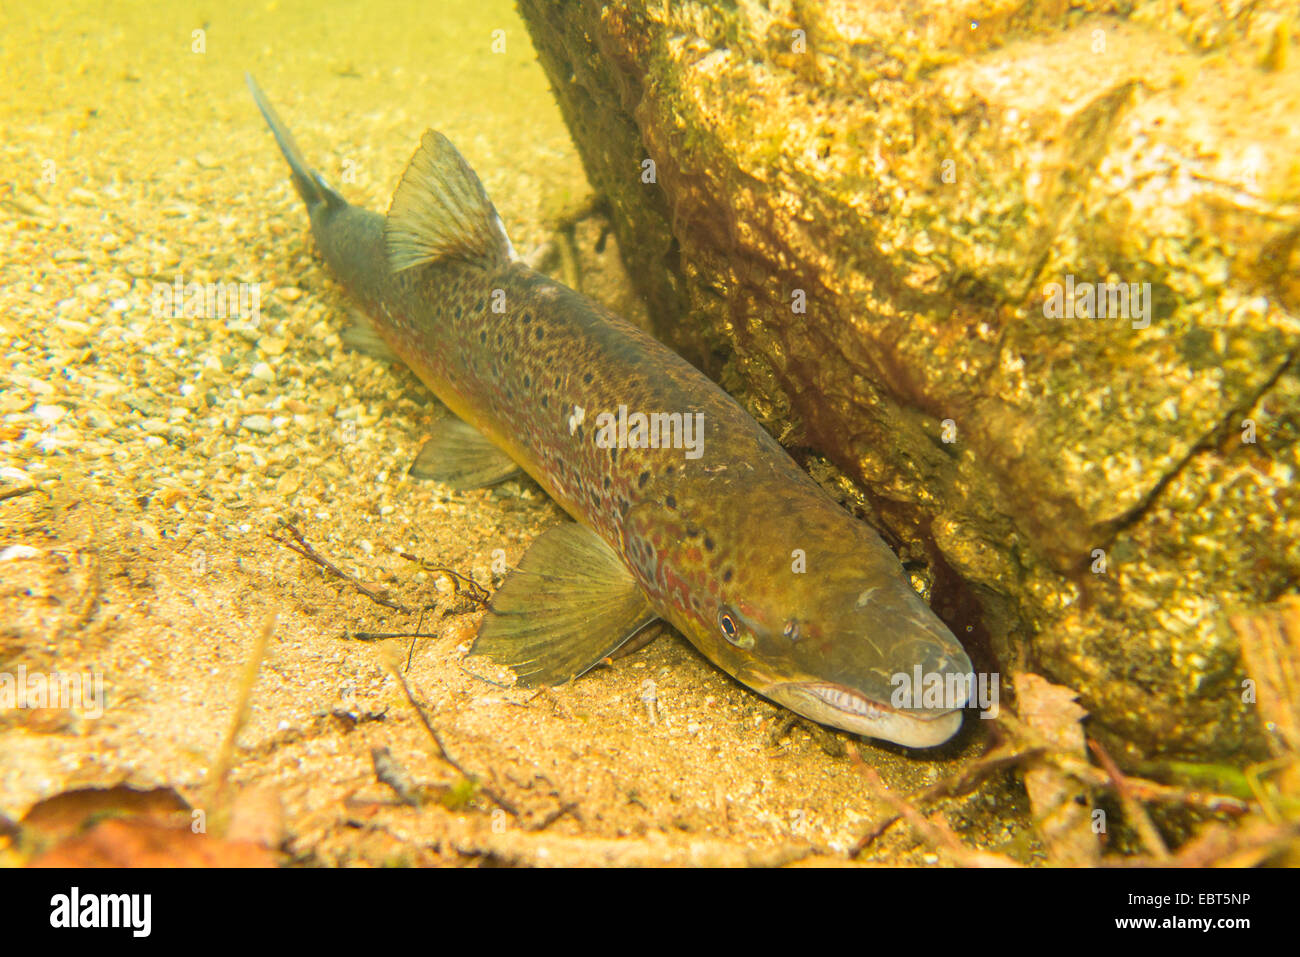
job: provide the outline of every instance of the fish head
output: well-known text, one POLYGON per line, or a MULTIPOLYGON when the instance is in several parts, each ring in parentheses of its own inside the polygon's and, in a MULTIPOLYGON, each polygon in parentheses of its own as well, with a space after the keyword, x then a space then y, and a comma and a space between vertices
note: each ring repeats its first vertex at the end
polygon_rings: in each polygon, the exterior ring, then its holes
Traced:
POLYGON ((740 681, 787 708, 822 724, 911 747, 935 747, 958 732, 974 678, 971 662, 958 640, 912 587, 899 561, 875 532, 824 497, 809 495, 801 504, 787 501, 764 512, 762 521, 741 522, 715 537, 730 539, 732 549, 723 562, 731 571, 720 588, 716 584, 684 629, 696 645, 740 681))

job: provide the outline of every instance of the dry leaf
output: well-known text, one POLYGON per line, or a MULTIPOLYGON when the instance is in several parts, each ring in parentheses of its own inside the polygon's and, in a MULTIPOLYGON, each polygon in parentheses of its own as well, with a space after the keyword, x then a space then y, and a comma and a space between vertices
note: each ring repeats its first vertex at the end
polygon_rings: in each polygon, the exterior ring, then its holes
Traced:
POLYGON ((232 867, 274 867, 276 863, 273 853, 253 843, 228 841, 151 821, 111 819, 100 823, 89 831, 69 838, 29 863, 29 867, 232 867))
MULTIPOLYGON (((1064 866, 1095 866, 1100 858, 1101 848, 1091 820, 1092 803, 1079 783, 1047 762, 1039 762, 1024 771, 1023 777, 1040 833, 1052 862, 1064 866)), ((1020 717, 1040 736, 1063 752, 1086 759, 1086 745, 1081 720, 1088 714, 1077 702, 1076 692, 1031 673, 1022 673, 1015 678, 1020 717)))
POLYGON ((87 787, 66 791, 39 802, 30 808, 21 821, 22 828, 48 840, 60 840, 78 832, 95 818, 108 815, 137 817, 172 825, 189 823, 190 804, 171 788, 138 789, 123 785, 105 788, 87 787))

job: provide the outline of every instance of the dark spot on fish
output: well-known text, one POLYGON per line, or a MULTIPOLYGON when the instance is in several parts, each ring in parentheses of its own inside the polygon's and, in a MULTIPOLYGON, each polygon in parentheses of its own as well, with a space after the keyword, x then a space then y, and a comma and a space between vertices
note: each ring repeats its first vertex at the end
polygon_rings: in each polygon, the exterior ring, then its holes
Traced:
MULTIPOLYGON (((480 331, 480 342, 486 345, 487 339, 487 330, 480 331)), ((459 312, 459 306, 457 311, 459 312)))
POLYGON ((483 312, 484 298, 479 298, 476 303, 475 308, 475 312, 483 312))
POLYGON ((726 568, 723 572, 722 576, 722 580, 727 583, 731 581, 734 576, 733 568, 726 568))
POLYGON ((706 550, 711 551, 715 548, 715 543, 712 538, 706 535, 703 541, 704 547, 706 550))
POLYGON ((672 509, 676 509, 676 500, 674 495, 668 494, 665 499, 665 504, 668 508, 672 509))
POLYGON ((523 380, 523 384, 525 388, 530 387, 531 383, 531 376, 526 373, 523 380))
POLYGON ((618 451, 617 447, 612 446, 609 448, 611 463, 616 463, 618 455, 618 451))
POLYGON ((675 466, 671 465, 667 465, 665 469, 665 475, 672 475, 675 470, 675 466))
POLYGON ((460 319, 462 316, 462 306, 458 305, 455 307, 454 314, 456 319, 460 319))
POLYGON ((543 329, 539 326, 536 330, 536 337, 539 341, 544 338, 544 334, 543 329))
POLYGON ((644 488, 649 480, 651 475, 650 471, 647 470, 642 472, 638 478, 638 487, 644 488))
POLYGON ((592 382, 593 376, 592 372, 588 372, 584 374, 583 379, 584 383, 590 384, 592 382))
POLYGON ((544 394, 541 398, 541 404, 544 408, 548 406, 548 396, 544 394))
POLYGON ((612 482, 610 476, 606 475, 603 481, 604 488, 608 490, 611 488, 612 482))
POLYGON ((504 333, 498 333, 497 342, 498 346, 502 346, 504 342, 504 333))
POLYGON ((562 376, 556 375, 554 382, 554 387, 559 390, 562 380, 562 376))
POLYGON ((523 316, 522 320, 524 324, 529 324, 532 320, 531 313, 526 311, 523 316))

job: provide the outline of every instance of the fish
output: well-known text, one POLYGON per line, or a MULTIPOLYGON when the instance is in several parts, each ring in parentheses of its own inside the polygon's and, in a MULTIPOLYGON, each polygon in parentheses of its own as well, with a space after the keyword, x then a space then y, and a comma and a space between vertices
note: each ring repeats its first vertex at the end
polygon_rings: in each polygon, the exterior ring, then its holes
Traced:
POLYGON ((256 82, 246 74, 247 84, 289 167, 291 183, 305 204, 317 250, 368 320, 368 333, 404 362, 448 409, 414 459, 410 474, 461 490, 491 486, 525 472, 574 519, 541 532, 491 598, 470 651, 511 668, 522 686, 559 685, 590 671, 661 619, 674 627, 709 661, 755 692, 814 722, 915 749, 939 746, 959 731, 974 675, 962 644, 912 587, 900 561, 875 530, 846 511, 723 389, 660 341, 597 302, 524 264, 477 175, 447 137, 426 130, 383 215, 350 204, 309 165, 256 82))

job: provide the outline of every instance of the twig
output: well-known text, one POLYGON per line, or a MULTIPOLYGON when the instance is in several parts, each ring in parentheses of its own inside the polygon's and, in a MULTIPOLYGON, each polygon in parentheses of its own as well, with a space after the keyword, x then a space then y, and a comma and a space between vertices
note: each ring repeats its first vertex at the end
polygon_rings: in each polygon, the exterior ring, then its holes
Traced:
POLYGON ((1102 862, 1108 867, 1186 867, 1203 868, 1212 866, 1251 867, 1264 863, 1274 856, 1289 850, 1293 853, 1300 852, 1300 822, 1287 822, 1275 824, 1253 817, 1252 824, 1244 826, 1230 826, 1215 824, 1171 856, 1161 858, 1153 857, 1123 858, 1102 862))
POLYGON ((572 711, 555 692, 550 686, 543 685, 538 691, 528 698, 525 703, 529 705, 538 698, 544 696, 562 716, 568 719, 573 719, 575 716, 572 711))
POLYGON ((877 771, 862 760, 855 745, 851 743, 848 747, 850 755, 856 767, 867 783, 868 788, 877 799, 889 804, 899 816, 906 820, 916 833, 934 847, 946 849, 962 866, 975 867, 1022 867, 1020 863, 1008 857, 990 852, 970 849, 963 844, 940 817, 932 819, 927 818, 905 800, 894 795, 884 784, 877 771))
POLYGON ((409 613, 410 609, 380 595, 351 575, 343 571, 323 556, 306 541, 299 530, 292 524, 281 520, 281 525, 294 538, 292 542, 276 534, 272 531, 267 532, 268 537, 315 563, 351 585, 359 592, 376 603, 403 613, 409 613))
MULTIPOLYGON (((1125 784, 1134 798, 1141 801, 1180 804, 1215 812, 1244 813, 1252 809, 1251 802, 1227 795, 1207 793, 1166 785, 1135 777, 1126 777, 1125 784)), ((1106 772, 1081 759, 1054 749, 1035 732, 1004 710, 997 720, 1022 744, 1042 749, 1042 759, 1054 761, 1064 771, 1089 786, 1112 790, 1114 783, 1106 772)))
POLYGON ((75 613, 72 621, 61 626, 61 632, 66 635, 80 631, 91 621, 99 604, 102 595, 103 579, 99 548, 97 544, 89 548, 77 550, 77 557, 82 566, 87 568, 87 581, 75 605, 75 613))
POLYGON ((91 622, 99 605, 103 586, 103 570, 100 556, 101 538, 94 505, 90 500, 78 502, 87 509, 82 535, 90 540, 85 547, 76 547, 75 553, 79 567, 86 569, 86 581, 74 606, 74 614, 71 620, 60 625, 59 631, 61 636, 68 636, 81 631, 91 622))
MULTIPOLYGON (((962 770, 910 795, 908 799, 918 806, 939 798, 955 797, 972 789, 988 774, 1009 768, 1029 759, 1040 756, 1043 752, 1042 748, 1023 749, 1012 743, 1000 745, 962 770)), ((849 856, 855 858, 895 823, 901 819, 901 815, 894 815, 882 819, 865 831, 851 850, 849 856)))
POLYGON ((454 591, 457 596, 463 594, 467 598, 482 606, 487 607, 491 594, 471 576, 465 575, 449 567, 429 563, 412 553, 398 550, 398 555, 405 559, 416 563, 425 571, 446 574, 452 581, 454 591), (468 592, 462 592, 462 584, 467 588, 468 592))
POLYGON ((414 651, 416 640, 418 639, 420 630, 423 620, 425 609, 421 609, 420 615, 417 621, 415 632, 411 637, 411 641, 408 650, 404 671, 409 671, 414 651))
POLYGON ((408 701, 434 744, 441 759, 457 771, 466 780, 475 785, 491 800, 513 816, 519 818, 519 811, 512 803, 478 780, 463 768, 449 753, 441 737, 430 721, 422 707, 415 698, 401 669, 397 667, 396 662, 384 658, 384 663, 399 685, 408 701))
POLYGON ((393 757, 388 747, 375 747, 371 752, 376 779, 391 788, 404 803, 414 807, 420 807, 420 802, 415 796, 405 771, 393 757))
POLYGON ((277 616, 273 611, 267 618, 257 638, 245 664, 239 687, 235 711, 217 759, 212 777, 213 783, 212 803, 214 811, 224 811, 224 801, 237 738, 248 718, 253 689, 271 637, 276 626, 277 616))
POLYGON ((435 633, 411 632, 376 632, 344 631, 345 638, 361 641, 372 641, 396 638, 435 638, 439 636, 435 633))
POLYGON ((1087 742, 1090 749, 1104 768, 1123 807, 1126 815, 1132 822, 1149 853, 1158 860, 1164 860, 1170 857, 1168 848, 1145 809, 1134 797, 1129 788, 1124 776, 1100 743, 1089 737, 1087 742))
POLYGON ((528 827, 527 830, 536 832, 547 828, 560 818, 567 814, 574 814, 578 808, 577 802, 565 802, 537 823, 528 827))

